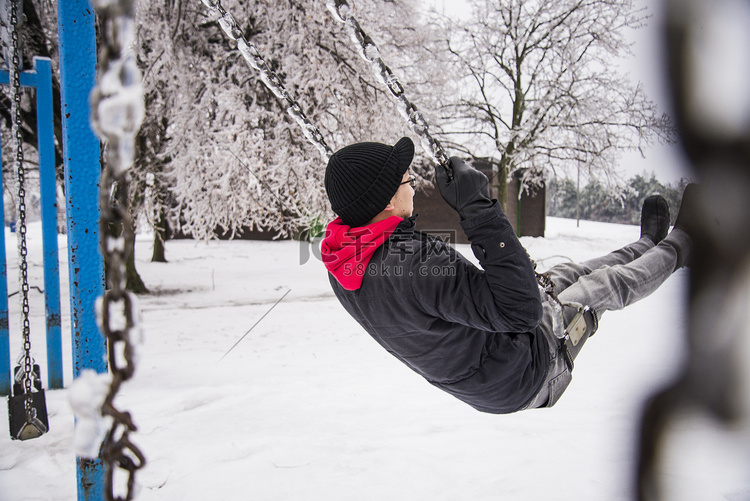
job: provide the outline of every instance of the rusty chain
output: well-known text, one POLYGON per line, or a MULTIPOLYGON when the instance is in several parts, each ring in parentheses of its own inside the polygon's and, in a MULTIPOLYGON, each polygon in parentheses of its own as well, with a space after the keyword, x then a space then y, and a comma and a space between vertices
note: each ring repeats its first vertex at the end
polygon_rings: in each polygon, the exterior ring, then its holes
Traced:
POLYGON ((112 377, 109 391, 102 406, 102 415, 112 417, 112 424, 101 446, 101 458, 106 465, 105 492, 108 500, 133 500, 136 471, 145 465, 145 456, 130 439, 130 433, 137 430, 129 412, 117 409, 114 401, 121 385, 133 376, 135 369, 133 336, 138 330, 133 296, 125 290, 126 282, 125 265, 133 238, 128 196, 129 170, 133 165, 135 153, 135 137, 145 114, 141 77, 132 48, 134 40, 134 0, 95 0, 93 3, 100 21, 102 40, 98 64, 97 84, 91 95, 91 122, 100 139, 106 144, 105 159, 100 184, 100 245, 107 271, 108 287, 99 301, 98 320, 108 345, 108 361, 112 377), (116 467, 125 471, 127 476, 127 491, 124 497, 114 496, 116 467))
POLYGON ((300 105, 289 93, 284 86, 281 78, 272 70, 255 45, 247 40, 232 14, 226 11, 219 0, 201 0, 205 5, 220 15, 218 22, 222 29, 229 38, 237 43, 237 48, 249 66, 260 73, 261 80, 266 86, 279 99, 285 102, 287 107, 287 112, 299 126, 307 140, 316 147, 326 160, 332 155, 332 151, 325 141, 321 132, 308 118, 303 111, 300 105))

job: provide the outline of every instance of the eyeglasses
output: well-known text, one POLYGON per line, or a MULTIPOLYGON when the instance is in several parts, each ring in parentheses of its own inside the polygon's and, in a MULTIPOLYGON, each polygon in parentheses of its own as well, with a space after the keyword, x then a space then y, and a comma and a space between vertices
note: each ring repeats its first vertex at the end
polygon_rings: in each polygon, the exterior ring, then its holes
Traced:
POLYGON ((400 183, 400 185, 409 184, 412 188, 416 188, 416 184, 417 180, 415 176, 410 176, 408 180, 404 182, 400 183))

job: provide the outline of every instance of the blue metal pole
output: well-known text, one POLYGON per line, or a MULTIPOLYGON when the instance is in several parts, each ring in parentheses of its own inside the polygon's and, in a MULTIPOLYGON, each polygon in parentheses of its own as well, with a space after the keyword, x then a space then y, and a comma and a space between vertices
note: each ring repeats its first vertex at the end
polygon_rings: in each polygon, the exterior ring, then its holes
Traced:
MULTIPOLYGON (((95 13, 86 0, 67 0, 58 2, 58 33, 60 49, 60 61, 66 200, 68 229, 69 271, 74 361, 74 377, 78 377, 83 369, 93 369, 101 374, 107 371, 105 341, 96 324, 95 301, 104 291, 103 262, 99 251, 98 228, 100 213, 98 203, 98 184, 100 176, 100 144, 89 124, 89 95, 95 84, 96 64, 95 13)), ((78 500, 104 500, 104 467, 100 459, 78 458, 77 462, 78 500)))
POLYGON ((57 230, 57 211, 52 86, 51 75, 51 59, 38 57, 33 59, 37 75, 36 99, 37 103, 37 120, 40 186, 40 196, 42 224, 45 304, 47 343, 48 388, 63 388, 63 375, 61 325, 61 316, 57 230))
MULTIPOLYGON (((34 57, 34 71, 22 72, 20 76, 21 86, 36 87, 38 147, 39 159, 41 207, 42 219, 46 317, 48 382, 49 388, 63 388, 63 373, 60 310, 59 263, 57 244, 57 215, 53 120, 52 82, 51 77, 51 62, 49 58, 34 57)), ((9 359, 7 288, 7 269, 3 233, 0 237, 2 268, 0 272, 0 358, 0 373, 6 374, 5 361, 9 359), (4 354, 8 346, 8 355, 4 354)), ((0 394, 8 394, 11 385, 10 376, 0 376, 0 394)), ((0 72, 0 84, 9 84, 9 72, 4 70, 0 72)), ((1 207, 0 216, 4 220, 1 207)), ((0 192, 3 187, 0 180, 0 192)))
MULTIPOLYGON (((4 207, 0 203, 0 220, 3 224, 0 230, 0 395, 6 396, 10 394, 12 377, 11 376, 11 368, 9 334, 8 292, 7 289, 7 270, 5 240, 4 207)), ((0 193, 3 193, 2 181, 2 177, 0 174, 0 193)), ((0 172, 2 172, 2 155, 0 155, 0 172)))
MULTIPOLYGON (((22 71, 19 76, 20 83, 22 87, 37 87, 37 73, 34 71, 22 71)), ((0 70, 0 84, 9 85, 10 79, 8 70, 0 70)))

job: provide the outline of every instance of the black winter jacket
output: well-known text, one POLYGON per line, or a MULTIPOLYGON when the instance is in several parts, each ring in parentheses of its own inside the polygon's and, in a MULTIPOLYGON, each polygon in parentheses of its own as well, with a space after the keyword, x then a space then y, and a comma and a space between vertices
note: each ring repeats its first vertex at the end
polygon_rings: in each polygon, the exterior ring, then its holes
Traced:
POLYGON ((353 291, 345 290, 333 276, 329 276, 335 294, 344 307, 380 345, 431 383, 483 412, 508 413, 522 409, 541 388, 549 362, 548 344, 537 328, 542 316, 541 297, 530 260, 499 205, 495 203, 491 209, 461 224, 483 269, 479 269, 442 240, 414 230, 414 217, 404 220, 385 243, 373 253, 360 288, 353 291))

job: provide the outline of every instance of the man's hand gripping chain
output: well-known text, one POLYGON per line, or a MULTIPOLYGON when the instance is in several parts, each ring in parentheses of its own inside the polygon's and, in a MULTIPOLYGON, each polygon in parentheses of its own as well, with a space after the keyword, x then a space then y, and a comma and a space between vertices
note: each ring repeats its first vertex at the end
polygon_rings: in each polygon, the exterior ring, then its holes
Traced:
MULTIPOLYGON (((457 157, 450 157, 451 170, 442 165, 435 167, 436 183, 444 200, 460 214, 462 220, 471 218, 492 206, 488 181, 485 175, 476 170, 457 157)), ((555 334, 561 342, 559 348, 564 357, 569 370, 573 370, 573 360, 581 348, 583 341, 595 333, 598 327, 598 320, 596 314, 590 307, 575 303, 561 303, 554 290, 554 283, 548 273, 537 273, 536 268, 536 263, 530 259, 540 287, 553 300, 557 307, 558 313, 564 322, 563 312, 565 307, 577 309, 576 314, 560 335, 555 334)))

